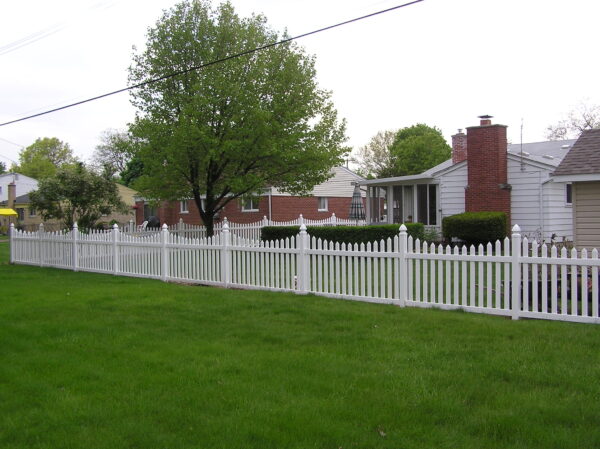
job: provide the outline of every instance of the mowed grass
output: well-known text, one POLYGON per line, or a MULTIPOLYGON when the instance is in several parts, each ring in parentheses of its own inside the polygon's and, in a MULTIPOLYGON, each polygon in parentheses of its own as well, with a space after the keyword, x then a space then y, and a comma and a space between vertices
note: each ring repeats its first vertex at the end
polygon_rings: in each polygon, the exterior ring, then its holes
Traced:
POLYGON ((0 444, 2 448, 427 448, 600 448, 600 326, 536 321, 512 321, 502 318, 456 312, 424 310, 286 294, 177 285, 154 281, 8 264, 8 245, 0 242, 0 444))

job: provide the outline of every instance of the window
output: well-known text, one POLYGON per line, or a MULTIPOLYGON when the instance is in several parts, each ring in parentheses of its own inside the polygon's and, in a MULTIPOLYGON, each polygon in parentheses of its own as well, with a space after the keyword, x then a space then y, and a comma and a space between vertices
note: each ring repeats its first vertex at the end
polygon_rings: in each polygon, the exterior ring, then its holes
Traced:
POLYGON ((317 207, 318 211, 328 211, 328 198, 326 197, 317 197, 318 206, 317 207))
POLYGON ((29 208, 29 217, 35 217, 36 215, 36 210, 33 208, 29 208))
POLYGON ((185 214, 189 213, 188 204, 187 200, 181 200, 180 203, 180 212, 181 214, 185 214))
POLYGON ((565 195, 566 206, 567 205, 572 205, 572 185, 573 184, 570 183, 566 184, 565 195))
POLYGON ((241 208, 242 212, 258 212, 259 208, 258 207, 259 200, 256 198, 249 198, 242 200, 242 206, 241 208))
POLYGON ((16 211, 18 215, 18 219, 19 221, 23 221, 25 216, 25 209, 23 208, 17 208, 16 211))

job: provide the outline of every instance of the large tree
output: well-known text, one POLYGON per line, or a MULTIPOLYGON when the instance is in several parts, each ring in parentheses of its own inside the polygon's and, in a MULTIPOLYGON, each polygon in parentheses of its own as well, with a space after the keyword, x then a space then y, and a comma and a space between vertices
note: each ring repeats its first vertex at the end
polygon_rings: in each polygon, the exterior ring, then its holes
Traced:
POLYGON ((58 169, 55 176, 40 180, 37 190, 30 193, 31 206, 40 213, 44 219, 59 219, 69 230, 76 221, 80 228, 86 229, 93 228, 102 215, 108 215, 114 211, 127 212, 127 207, 120 199, 117 186, 114 181, 87 169, 82 163, 76 165, 58 169))
POLYGON ((133 152, 133 142, 128 132, 123 130, 107 129, 100 136, 101 143, 97 145, 93 154, 92 161, 94 168, 101 172, 109 174, 112 176, 121 174, 126 168, 128 163, 131 159, 133 152))
POLYGON ((546 137, 550 140, 576 139, 584 130, 596 128, 600 128, 600 105, 595 105, 581 103, 576 108, 569 112, 567 118, 560 120, 557 124, 546 127, 546 137))
POLYGON ((34 143, 22 150, 19 154, 19 165, 11 167, 13 170, 30 177, 37 179, 41 179, 53 176, 58 168, 75 164, 77 161, 69 145, 55 137, 50 138, 45 137, 36 139, 34 143))
POLYGON ((440 130, 435 127, 430 127, 424 124, 418 124, 409 127, 403 128, 396 132, 388 131, 380 132, 372 138, 370 142, 359 150, 359 165, 361 170, 366 176, 382 178, 418 174, 446 160, 451 157, 451 148, 445 140, 440 130))
POLYGON ((143 143, 137 154, 143 164, 145 174, 135 184, 146 196, 157 199, 174 199, 193 198, 208 231, 212 235, 214 217, 229 201, 258 192, 268 184, 292 193, 308 193, 313 186, 327 179, 333 166, 340 163, 345 151, 343 147, 345 124, 339 121, 328 92, 317 87, 314 60, 292 41, 173 77, 166 76, 175 71, 185 70, 278 41, 281 37, 268 26, 263 15, 240 18, 228 2, 213 9, 208 1, 192 0, 180 3, 167 12, 149 31, 146 49, 135 55, 130 71, 130 84, 136 84, 164 76, 162 80, 132 90, 132 102, 138 111, 132 131, 143 143))
POLYGON ((0 174, 2 174, 6 173, 7 169, 7 167, 5 163, 0 161, 0 174))

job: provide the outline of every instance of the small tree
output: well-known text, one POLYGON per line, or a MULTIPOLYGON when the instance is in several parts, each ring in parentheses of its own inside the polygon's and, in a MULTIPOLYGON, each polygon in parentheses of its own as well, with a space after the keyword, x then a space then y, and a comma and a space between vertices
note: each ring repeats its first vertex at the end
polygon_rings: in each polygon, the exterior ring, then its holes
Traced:
POLYGON ((129 134, 125 131, 121 130, 107 129, 100 135, 101 143, 96 146, 92 159, 92 164, 97 171, 105 173, 111 176, 120 175, 126 170, 128 162, 131 160, 133 152, 133 142, 129 134))
POLYGON ((117 186, 113 181, 95 173, 80 163, 73 167, 59 168, 54 177, 40 180, 37 190, 30 193, 31 206, 42 214, 43 220, 52 219, 61 220, 69 230, 76 221, 81 228, 93 228, 100 217, 112 213, 113 211, 126 212, 128 207, 120 199, 117 186))
POLYGON ((555 125, 548 126, 546 131, 546 137, 550 140, 554 140, 575 139, 579 137, 583 131, 589 129, 600 128, 600 105, 593 105, 582 103, 577 107, 570 111, 566 119, 561 120, 555 125))
POLYGON ((7 169, 7 167, 5 163, 0 161, 0 174, 2 174, 6 173, 7 169))
POLYGON ((392 155, 390 151, 396 135, 396 131, 387 130, 385 131, 379 131, 376 135, 372 137, 368 144, 358 149, 357 159, 353 160, 359 164, 358 174, 368 178, 373 178, 382 177, 382 173, 389 172, 392 166, 392 155))

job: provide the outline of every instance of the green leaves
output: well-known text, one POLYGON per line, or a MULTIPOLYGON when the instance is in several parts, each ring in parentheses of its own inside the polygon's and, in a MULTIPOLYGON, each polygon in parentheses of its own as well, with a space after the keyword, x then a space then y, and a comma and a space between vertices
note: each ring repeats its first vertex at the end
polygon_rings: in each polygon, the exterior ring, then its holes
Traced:
POLYGON ((91 228, 102 215, 107 215, 114 211, 126 212, 127 206, 121 201, 116 184, 111 180, 103 177, 89 170, 82 164, 76 166, 58 169, 54 177, 42 179, 39 183, 38 190, 30 193, 31 206, 42 214, 43 220, 54 219, 61 220, 69 230, 76 221, 80 228, 91 228))
POLYGON ((19 165, 13 170, 36 179, 41 179, 53 176, 56 172, 57 168, 75 164, 77 160, 73 155, 72 151, 69 145, 55 137, 49 138, 37 138, 34 143, 20 152, 19 157, 19 165))

